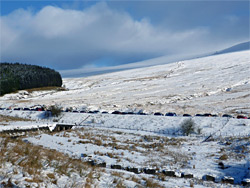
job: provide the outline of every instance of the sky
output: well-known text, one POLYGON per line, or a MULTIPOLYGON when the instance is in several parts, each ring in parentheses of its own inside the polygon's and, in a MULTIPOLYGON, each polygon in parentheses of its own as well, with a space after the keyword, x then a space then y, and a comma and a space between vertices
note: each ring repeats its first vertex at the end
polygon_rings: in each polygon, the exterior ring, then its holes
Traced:
POLYGON ((192 54, 202 54, 219 50, 233 45, 239 43, 249 41, 250 8, 249 1, 228 1, 224 0, 218 1, 187 0, 177 1, 153 1, 149 0, 145 1, 140 0, 136 1, 121 1, 117 0, 111 1, 60 1, 44 1, 35 0, 31 1, 19 0, 0 0, 1 13, 0 22, 0 58, 1 62, 17 62, 29 64, 34 64, 49 67, 59 71, 104 69, 104 67, 121 66, 130 63, 144 61, 153 58, 157 58, 162 56, 183 58, 192 54))

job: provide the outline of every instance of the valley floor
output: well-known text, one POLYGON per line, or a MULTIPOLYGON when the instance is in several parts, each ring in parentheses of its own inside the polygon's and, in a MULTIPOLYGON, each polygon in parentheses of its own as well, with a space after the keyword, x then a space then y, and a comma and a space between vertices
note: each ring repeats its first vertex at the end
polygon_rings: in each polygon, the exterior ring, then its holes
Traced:
POLYGON ((37 126, 52 125, 56 123, 79 125, 70 130, 59 132, 17 133, 21 137, 16 138, 17 134, 13 135, 1 135, 1 163, 0 178, 3 187, 10 184, 22 187, 84 187, 193 187, 240 187, 243 179, 250 178, 249 169, 249 142, 250 120, 215 117, 192 117, 195 129, 191 135, 184 137, 181 126, 191 118, 183 117, 169 117, 151 116, 100 114, 90 114, 63 113, 59 118, 44 118, 44 112, 30 112, 4 110, 1 114, 4 118, 0 123, 0 130, 13 128, 18 129, 37 126), (213 181, 206 181, 206 175, 213 178, 213 181), (231 178, 233 178, 234 184, 230 184, 231 178))

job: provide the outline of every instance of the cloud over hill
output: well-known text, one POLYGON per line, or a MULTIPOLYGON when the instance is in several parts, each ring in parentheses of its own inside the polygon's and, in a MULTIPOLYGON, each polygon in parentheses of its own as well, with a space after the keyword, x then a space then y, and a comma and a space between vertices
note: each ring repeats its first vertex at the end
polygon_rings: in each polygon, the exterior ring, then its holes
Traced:
POLYGON ((44 66, 49 66, 55 69, 59 70, 108 66, 119 65, 148 59, 165 55, 183 54, 204 52, 212 49, 212 34, 211 29, 200 24, 181 29, 174 29, 174 24, 167 23, 163 24, 156 24, 150 18, 146 16, 138 18, 131 13, 111 6, 107 3, 102 2, 94 4, 83 9, 67 9, 55 6, 48 5, 37 11, 30 9, 18 9, 6 15, 2 16, 0 20, 1 28, 1 56, 2 61, 28 63, 33 63, 44 66))

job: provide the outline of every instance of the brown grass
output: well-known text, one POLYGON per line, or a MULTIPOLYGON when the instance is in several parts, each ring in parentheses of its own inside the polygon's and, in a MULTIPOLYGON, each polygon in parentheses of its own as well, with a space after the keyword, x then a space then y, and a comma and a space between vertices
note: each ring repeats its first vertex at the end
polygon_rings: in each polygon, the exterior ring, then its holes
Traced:
MULTIPOLYGON (((56 177, 63 175, 69 176, 74 172, 80 175, 83 181, 83 187, 93 187, 97 182, 97 186, 103 173, 102 170, 106 172, 106 168, 93 167, 79 159, 73 159, 66 155, 55 150, 49 149, 23 142, 20 138, 15 139, 3 138, 0 144, 0 163, 9 162, 21 168, 23 172, 29 173, 30 177, 26 179, 30 183, 37 182, 39 186, 41 178, 42 179, 57 185, 56 177), (45 166, 48 168, 54 168, 54 172, 47 174, 43 172, 45 166)), ((66 132, 53 134, 59 137, 66 137, 69 142, 72 142, 71 137, 72 135, 85 140, 80 140, 77 144, 84 144, 89 143, 101 146, 109 147, 117 149, 126 150, 132 153, 138 152, 144 155, 150 155, 157 151, 150 150, 150 154, 140 148, 144 146, 146 147, 153 148, 164 155, 169 152, 164 146, 163 140, 167 142, 179 142, 179 140, 166 139, 159 137, 152 137, 147 139, 152 141, 145 144, 144 140, 139 137, 132 140, 121 140, 115 138, 115 134, 111 136, 105 132, 97 132, 95 129, 89 128, 71 131, 71 133, 66 132), (142 142, 137 142, 140 138, 142 142), (139 151, 138 147, 143 151, 139 151)), ((162 187, 155 179, 164 181, 164 177, 154 176, 153 179, 148 179, 142 180, 142 175, 135 176, 131 174, 130 180, 136 182, 138 187, 162 187)), ((111 175, 113 179, 115 187, 125 187, 126 185, 124 180, 129 177, 122 172, 117 172, 112 170, 111 175)), ((132 162, 131 159, 126 159, 125 151, 106 152, 102 153, 97 150, 94 154, 97 155, 106 155, 112 158, 116 158, 118 162, 120 158, 132 162)), ((153 164, 155 161, 153 160, 149 163, 153 164)), ((156 168, 157 164, 155 164, 156 168)))
POLYGON ((162 173, 157 173, 158 179, 162 181, 165 181, 166 176, 162 173))
POLYGON ((222 160, 227 160, 228 159, 228 155, 224 154, 220 156, 219 159, 222 160))
POLYGON ((48 87, 42 87, 38 88, 26 89, 25 90, 30 93, 37 91, 47 91, 51 90, 62 91, 66 91, 66 89, 62 87, 59 87, 52 86, 48 87))
POLYGON ((98 155, 101 156, 106 155, 110 157, 110 158, 114 158, 118 161, 122 161, 122 159, 126 160, 130 162, 134 162, 132 160, 124 156, 125 151, 127 151, 134 155, 138 153, 142 155, 149 156, 159 155, 163 158, 167 158, 166 160, 162 160, 162 163, 156 162, 154 158, 149 158, 149 160, 145 160, 145 163, 142 165, 149 165, 153 166, 157 168, 161 166, 167 165, 168 163, 173 165, 177 164, 181 167, 186 166, 189 158, 186 154, 182 153, 176 152, 169 150, 169 146, 180 147, 187 139, 179 138, 170 138, 158 136, 149 136, 151 135, 144 136, 133 134, 136 137, 133 139, 125 139, 127 138, 121 140, 116 138, 116 134, 121 135, 121 132, 113 131, 109 130, 108 132, 101 130, 96 131, 96 129, 92 128, 82 128, 76 131, 74 135, 75 135, 81 139, 85 139, 79 141, 78 144, 83 144, 90 143, 98 146, 102 146, 106 148, 111 148, 115 151, 120 150, 117 152, 112 152, 103 153, 98 151, 94 151, 94 155, 98 155))
POLYGON ((4 122, 19 121, 30 121, 32 120, 28 119, 17 117, 8 116, 4 115, 0 115, 0 122, 4 122))
POLYGON ((89 170, 94 171, 91 173, 96 173, 97 170, 90 168, 88 164, 83 162, 79 159, 73 159, 66 155, 57 151, 44 148, 40 146, 33 145, 29 143, 26 143, 19 139, 14 140, 6 137, 7 138, 1 138, 0 149, 0 163, 3 164, 6 162, 9 162, 18 167, 22 169, 22 171, 28 173, 32 177, 27 179, 27 182, 32 183, 30 182, 41 183, 44 178, 53 183, 56 183, 55 174, 61 175, 65 175, 69 176, 70 172, 77 172, 81 177, 85 177, 89 170), (53 167, 56 172, 45 175, 41 173, 44 169, 44 165, 48 166, 48 168, 53 167))
POLYGON ((108 157, 113 158, 114 158, 114 157, 113 153, 108 152, 107 155, 108 157))
POLYGON ((53 173, 50 173, 46 175, 51 179, 55 179, 55 175, 53 173))
MULTIPOLYGON (((49 86, 47 87, 34 88, 28 89, 22 89, 28 92, 29 93, 31 93, 37 91, 47 91, 51 90, 62 91, 66 91, 68 90, 63 87, 51 86, 49 86)), ((27 102, 29 101, 27 100, 19 100, 18 103, 27 102)), ((13 92, 9 93, 11 94, 14 94, 19 92, 20 91, 22 90, 18 90, 13 92)))
POLYGON ((145 182, 145 186, 149 188, 165 188, 163 186, 156 182, 151 178, 143 178, 145 182))
POLYGON ((116 185, 116 188, 126 188, 126 186, 124 185, 122 180, 120 179, 116 185))

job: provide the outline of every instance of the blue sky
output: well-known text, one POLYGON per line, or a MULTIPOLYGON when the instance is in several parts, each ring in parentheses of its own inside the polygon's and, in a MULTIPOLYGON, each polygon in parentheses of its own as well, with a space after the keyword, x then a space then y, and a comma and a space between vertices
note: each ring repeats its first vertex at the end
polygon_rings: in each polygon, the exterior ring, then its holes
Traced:
POLYGON ((18 0, 20 1, 1 0, 1 34, 0 32, 1 46, 0 50, 1 56, 1 61, 13 62, 17 62, 47 66, 58 70, 81 69, 120 65, 144 60, 167 55, 171 56, 175 55, 182 56, 190 54, 199 54, 218 50, 242 42, 249 40, 250 5, 248 1, 190 1, 186 0, 180 1, 64 1, 30 1, 18 0))

